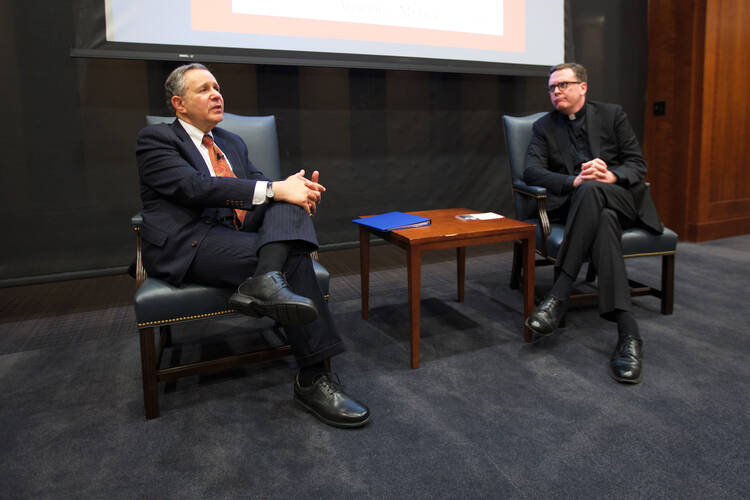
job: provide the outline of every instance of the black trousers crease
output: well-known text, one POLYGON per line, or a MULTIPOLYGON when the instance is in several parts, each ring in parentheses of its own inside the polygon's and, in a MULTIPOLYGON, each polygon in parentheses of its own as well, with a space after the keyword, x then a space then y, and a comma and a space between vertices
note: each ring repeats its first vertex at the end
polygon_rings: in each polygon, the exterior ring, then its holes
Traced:
POLYGON ((565 221, 565 236, 557 257, 556 266, 563 272, 574 278, 577 276, 583 263, 589 259, 594 265, 598 274, 599 302, 599 314, 606 319, 613 319, 612 314, 615 310, 630 311, 632 307, 628 280, 622 252, 621 237, 623 228, 629 228, 637 224, 638 213, 632 194, 622 186, 593 181, 587 181, 576 188, 568 203, 556 210, 553 218, 565 221))

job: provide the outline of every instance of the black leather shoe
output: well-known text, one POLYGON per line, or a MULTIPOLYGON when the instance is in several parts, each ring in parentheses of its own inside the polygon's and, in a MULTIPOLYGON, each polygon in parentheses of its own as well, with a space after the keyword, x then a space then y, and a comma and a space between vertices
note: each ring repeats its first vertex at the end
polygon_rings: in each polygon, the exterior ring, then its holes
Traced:
POLYGON ((294 399, 297 404, 313 414, 324 423, 335 427, 350 428, 361 427, 368 422, 370 415, 369 409, 363 404, 355 400, 342 391, 341 386, 331 380, 328 374, 323 374, 317 378, 313 384, 307 387, 300 385, 298 375, 294 387, 294 399))
POLYGON ((563 301, 554 296, 550 295, 539 304, 525 322, 526 326, 536 333, 543 336, 550 335, 557 328, 567 309, 567 301, 563 301))
POLYGON ((642 350, 642 339, 631 336, 627 336, 619 340, 611 358, 610 366, 611 370, 611 376, 618 382, 635 384, 640 382, 642 370, 641 364, 642 350))
POLYGON ((252 316, 269 316, 281 324, 295 326, 309 323, 315 320, 318 315, 316 307, 311 299, 296 294, 291 291, 285 278, 281 272, 274 271, 255 277, 249 278, 238 287, 238 291, 230 297, 229 302, 230 306, 245 314, 252 316))

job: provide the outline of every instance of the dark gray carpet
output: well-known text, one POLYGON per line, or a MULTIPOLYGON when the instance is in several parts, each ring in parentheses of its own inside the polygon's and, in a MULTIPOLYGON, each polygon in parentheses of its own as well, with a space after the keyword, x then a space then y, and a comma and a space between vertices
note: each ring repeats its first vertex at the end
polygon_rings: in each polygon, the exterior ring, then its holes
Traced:
MULTIPOLYGON (((521 339, 521 296, 508 288, 510 254, 473 256, 467 264, 466 302, 455 303, 455 267, 450 261, 423 265, 421 368, 409 369, 408 316, 404 268, 383 269, 372 274, 370 320, 360 317, 358 275, 334 277, 331 308, 350 349, 333 362, 347 389, 370 405, 374 417, 367 428, 351 431, 329 428, 294 407, 291 397, 293 366, 284 360, 209 377, 189 378, 160 388, 162 417, 148 422, 143 419, 138 348, 131 310, 122 307, 0 323, 0 498, 96 498, 339 498, 362 497, 393 498, 747 498, 750 489, 748 365, 750 315, 746 289, 750 276, 750 235, 698 244, 681 243, 677 251, 675 315, 661 316, 657 298, 635 298, 635 310, 645 341, 644 383, 623 387, 609 378, 606 365, 616 337, 614 326, 598 318, 595 307, 570 311, 566 329, 534 345, 521 339)), ((252 322, 250 335, 237 318, 189 325, 175 332, 175 341, 203 337, 207 344, 172 355, 198 358, 204 351, 256 342, 261 325, 252 322)), ((658 283, 660 259, 632 259, 628 264, 631 277, 658 283)), ((537 283, 543 287, 551 278, 552 268, 538 268, 537 283)))

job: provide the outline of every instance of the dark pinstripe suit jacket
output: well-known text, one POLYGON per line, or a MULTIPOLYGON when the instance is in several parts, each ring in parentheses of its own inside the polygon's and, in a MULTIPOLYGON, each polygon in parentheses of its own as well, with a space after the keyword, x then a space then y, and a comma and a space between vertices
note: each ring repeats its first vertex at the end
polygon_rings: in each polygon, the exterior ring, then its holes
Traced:
POLYGON ((214 140, 227 157, 237 178, 212 177, 202 157, 184 129, 176 119, 172 124, 161 124, 144 127, 137 137, 136 155, 138 163, 143 207, 143 263, 148 274, 176 284, 181 282, 192 261, 198 246, 212 225, 230 219, 234 208, 253 210, 252 199, 257 180, 269 180, 250 162, 246 145, 239 136, 217 127, 213 129, 214 140))

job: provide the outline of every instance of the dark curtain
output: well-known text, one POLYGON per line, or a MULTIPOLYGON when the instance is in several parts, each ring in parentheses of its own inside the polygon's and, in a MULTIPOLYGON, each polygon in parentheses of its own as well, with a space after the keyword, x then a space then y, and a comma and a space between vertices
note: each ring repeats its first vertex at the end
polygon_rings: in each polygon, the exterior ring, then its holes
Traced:
MULTIPOLYGON (((494 211, 513 216, 509 175, 501 119, 502 114, 523 114, 549 109, 544 77, 228 64, 211 64, 211 68, 221 83, 228 111, 243 114, 274 114, 277 118, 283 172, 319 170, 328 191, 315 221, 324 248, 351 245, 357 236, 352 217, 392 210, 408 211, 452 206, 494 211)), ((3 151, 0 190, 6 221, 0 263, 0 286, 123 271, 134 255, 134 238, 128 220, 140 207, 133 141, 147 114, 167 114, 162 93, 163 80, 176 63, 109 59, 79 59, 71 57, 74 1, 16 0, 0 4, 0 52, 6 75, 0 81, 0 93, 9 97, 0 135, 3 151)), ((623 103, 639 136, 642 130, 647 62, 647 0, 570 0, 566 8, 573 29, 567 35, 566 51, 589 68, 591 98, 623 103)))

